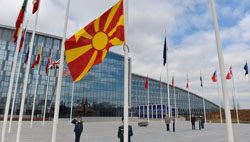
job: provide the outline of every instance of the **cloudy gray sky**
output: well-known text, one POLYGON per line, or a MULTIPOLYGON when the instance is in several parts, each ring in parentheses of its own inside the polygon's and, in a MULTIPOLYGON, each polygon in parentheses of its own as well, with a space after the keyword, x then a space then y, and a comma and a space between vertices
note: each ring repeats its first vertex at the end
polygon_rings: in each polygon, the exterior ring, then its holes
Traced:
MULTIPOLYGON (((211 81, 212 73, 218 68, 218 59, 210 4, 210 0, 129 0, 129 13, 128 44, 130 47, 130 52, 129 56, 133 59, 132 63, 133 73, 140 74, 146 76, 148 73, 151 78, 159 79, 161 73, 164 81, 166 81, 166 69, 162 65, 163 60, 162 55, 165 30, 167 30, 167 35, 169 51, 168 55, 170 75, 175 74, 175 84, 181 88, 185 88, 186 82, 186 73, 189 72, 189 81, 190 91, 201 95, 200 78, 200 70, 203 75, 204 92, 202 95, 206 98, 218 104, 219 102, 216 84, 211 81)), ((249 0, 215 0, 218 19, 221 35, 226 71, 227 72, 230 65, 232 65, 235 81, 236 92, 241 108, 250 108, 250 83, 247 77, 245 77, 243 68, 246 61, 250 62, 250 9, 249 0)), ((70 11, 70 17, 68 26, 67 39, 90 22, 99 16, 119 0, 71 0, 70 11)), ((65 14, 66 0, 41 0, 41 6, 37 31, 62 36, 65 14)), ((14 26, 19 11, 22 3, 22 0, 0 0, 0 24, 14 26)), ((29 0, 27 19, 30 21, 28 28, 32 30, 35 16, 31 14, 32 8, 32 0, 29 0)), ((230 98, 232 95, 232 80, 227 81, 230 98)), ((122 47, 114 47, 110 50, 122 54, 122 47)), ((220 95, 222 100, 222 93, 220 88, 220 95)))

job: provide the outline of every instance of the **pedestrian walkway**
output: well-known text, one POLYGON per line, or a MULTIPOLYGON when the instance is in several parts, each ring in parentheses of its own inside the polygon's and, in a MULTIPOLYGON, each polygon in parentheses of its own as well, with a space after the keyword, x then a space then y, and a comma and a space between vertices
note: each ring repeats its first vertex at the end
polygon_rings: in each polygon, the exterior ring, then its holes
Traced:
MULTIPOLYGON (((191 130, 191 123, 184 121, 178 121, 176 125, 176 132, 174 133, 171 131, 167 133, 165 123, 158 121, 150 121, 149 127, 138 127, 137 122, 132 122, 131 124, 133 128, 134 135, 132 138, 132 142, 167 142, 165 141, 174 142, 227 142, 226 128, 226 124, 206 124, 205 129, 199 130, 198 127, 198 121, 196 124, 196 130, 191 130)), ((83 133, 81 137, 81 142, 118 142, 117 133, 118 128, 121 124, 121 122, 89 122, 83 124, 83 133)), ((20 142, 51 142, 52 122, 46 122, 44 127, 42 126, 42 122, 34 122, 32 130, 29 127, 30 122, 23 122, 23 124, 20 142)), ((63 120, 59 120, 57 139, 58 142, 74 142, 74 133, 73 131, 74 125, 70 124, 69 121, 63 120)), ((236 142, 249 142, 250 138, 249 132, 250 130, 250 124, 239 124, 241 125, 234 124, 233 127, 236 142)), ((11 134, 6 133, 6 142, 15 142, 17 124, 16 120, 13 124, 13 130, 11 134)), ((0 123, 0 127, 2 127, 2 120, 0 123)))

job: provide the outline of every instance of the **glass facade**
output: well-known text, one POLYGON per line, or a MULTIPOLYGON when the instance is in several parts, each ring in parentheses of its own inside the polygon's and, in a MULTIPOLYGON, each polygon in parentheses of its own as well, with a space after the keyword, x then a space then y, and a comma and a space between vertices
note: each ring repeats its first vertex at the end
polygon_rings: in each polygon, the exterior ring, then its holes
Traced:
MULTIPOLYGON (((148 92, 145 86, 146 77, 140 76, 141 75, 132 74, 132 82, 131 105, 132 103, 131 111, 133 115, 138 116, 139 115, 138 111, 138 107, 140 106, 144 106, 148 104, 148 92)), ((162 81, 161 90, 160 88, 159 80, 149 79, 149 105, 158 105, 158 107, 161 103, 161 92, 162 90, 162 97, 163 105, 168 106, 167 84, 163 82, 162 81)), ((183 115, 185 116, 189 114, 188 97, 188 93, 187 91, 177 87, 175 87, 176 104, 176 108, 178 108, 178 113, 179 115, 183 115)), ((196 115, 203 114, 203 98, 191 92, 189 92, 190 96, 191 106, 191 113, 196 114, 196 115)), ((205 99, 206 111, 208 113, 214 112, 219 110, 219 107, 215 104, 205 99)), ((171 108, 175 107, 174 101, 175 103, 174 96, 174 88, 170 85, 169 87, 171 108)))
MULTIPOLYGON (((81 81, 74 83, 73 94, 74 92, 73 109, 73 115, 92 116, 123 116, 124 70, 124 56, 115 53, 109 52, 102 64, 95 65, 92 69, 81 81)), ((43 49, 41 57, 41 62, 40 71, 38 74, 38 66, 30 70, 30 71, 26 96, 24 114, 29 116, 31 112, 37 77, 38 75, 38 83, 35 116, 41 116, 43 112, 47 83, 47 75, 45 71, 45 68, 50 52, 53 53, 52 61, 58 60, 60 56, 61 38, 56 36, 41 33, 37 33, 35 37, 33 51, 31 59, 31 65, 35 60, 40 46, 43 45, 43 49)), ((0 25, 0 114, 3 114, 5 106, 8 89, 12 67, 14 57, 15 47, 12 36, 14 32, 14 28, 0 25)), ((133 74, 131 74, 131 58, 129 61, 129 92, 131 92, 131 111, 135 115, 138 113, 136 108, 140 105, 147 105, 147 93, 144 87, 145 77, 133 74)), ((60 117, 69 117, 73 82, 71 76, 63 78, 61 94, 60 117)), ((19 114, 24 77, 26 65, 24 61, 27 48, 31 38, 31 31, 28 31, 23 49, 24 49, 22 60, 20 52, 17 59, 22 61, 17 90, 17 96, 15 102, 14 114, 19 114)), ((59 70, 50 70, 50 79, 48 95, 48 101, 46 111, 47 116, 52 116, 54 108, 58 71, 59 70)), ((176 87, 177 105, 180 113, 184 115, 187 114, 187 92, 184 90, 176 87)), ((150 104, 160 104, 159 81, 155 80, 150 80, 149 84, 150 90, 150 104)), ((191 98, 191 102, 192 112, 197 113, 201 113, 202 103, 202 98, 190 92, 191 98)), ((206 100, 207 112, 218 111, 218 106, 206 100)), ((163 101, 165 105, 167 103, 166 84, 163 84, 163 101)), ((16 76, 15 76, 13 88, 13 95, 16 80, 16 76)), ((18 61, 16 69, 16 75, 19 67, 19 63, 18 61)), ((171 94, 171 104, 173 107, 173 98, 171 94)), ((173 94, 172 88, 169 93, 173 94)), ((67 68, 66 61, 64 67, 67 68)))

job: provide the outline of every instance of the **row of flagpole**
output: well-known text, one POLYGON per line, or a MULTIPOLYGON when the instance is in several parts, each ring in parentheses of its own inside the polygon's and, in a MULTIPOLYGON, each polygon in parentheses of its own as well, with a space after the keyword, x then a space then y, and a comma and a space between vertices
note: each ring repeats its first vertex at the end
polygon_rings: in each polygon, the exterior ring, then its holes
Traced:
MULTIPOLYGON (((11 97, 13 84, 14 80, 16 67, 18 54, 18 48, 20 45, 21 37, 21 33, 23 32, 19 32, 16 46, 14 57, 12 69, 11 74, 9 86, 8 91, 6 103, 5 108, 4 119, 2 129, 2 133, 1 142, 5 142, 5 135, 7 122, 9 109, 11 97)), ((25 21, 26 13, 26 9, 24 12, 23 21, 25 21)), ((22 31, 23 29, 23 25, 21 22, 21 29, 18 31, 22 31)), ((25 6, 25 10, 27 7, 27 3, 25 6)), ((20 28, 19 26, 18 28, 20 28)), ((28 0, 27 1, 28 3, 28 0)))

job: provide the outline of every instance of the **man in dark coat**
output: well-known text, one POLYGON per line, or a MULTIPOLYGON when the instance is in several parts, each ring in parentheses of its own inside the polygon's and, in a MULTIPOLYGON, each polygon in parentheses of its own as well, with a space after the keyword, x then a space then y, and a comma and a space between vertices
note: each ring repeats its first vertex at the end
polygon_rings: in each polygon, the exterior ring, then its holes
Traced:
POLYGON ((79 115, 76 119, 72 120, 72 122, 71 123, 75 125, 74 131, 75 133, 75 142, 80 142, 80 137, 83 130, 83 121, 82 123, 81 119, 79 115))
MULTIPOLYGON (((125 125, 123 125, 119 127, 118 132, 118 138, 120 138, 120 142, 123 142, 124 126, 125 125)), ((128 142, 131 142, 131 137, 133 136, 133 132, 132 127, 130 124, 128 127, 128 142)), ((122 116, 122 121, 124 124, 124 119, 122 116)))
POLYGON ((203 129, 202 128, 202 122, 203 124, 202 116, 200 116, 199 119, 199 130, 203 129))
POLYGON ((202 116, 202 129, 204 129, 205 118, 202 116))
POLYGON ((195 123, 196 119, 194 115, 195 114, 192 114, 191 121, 192 126, 192 130, 196 129, 195 128, 195 123))

